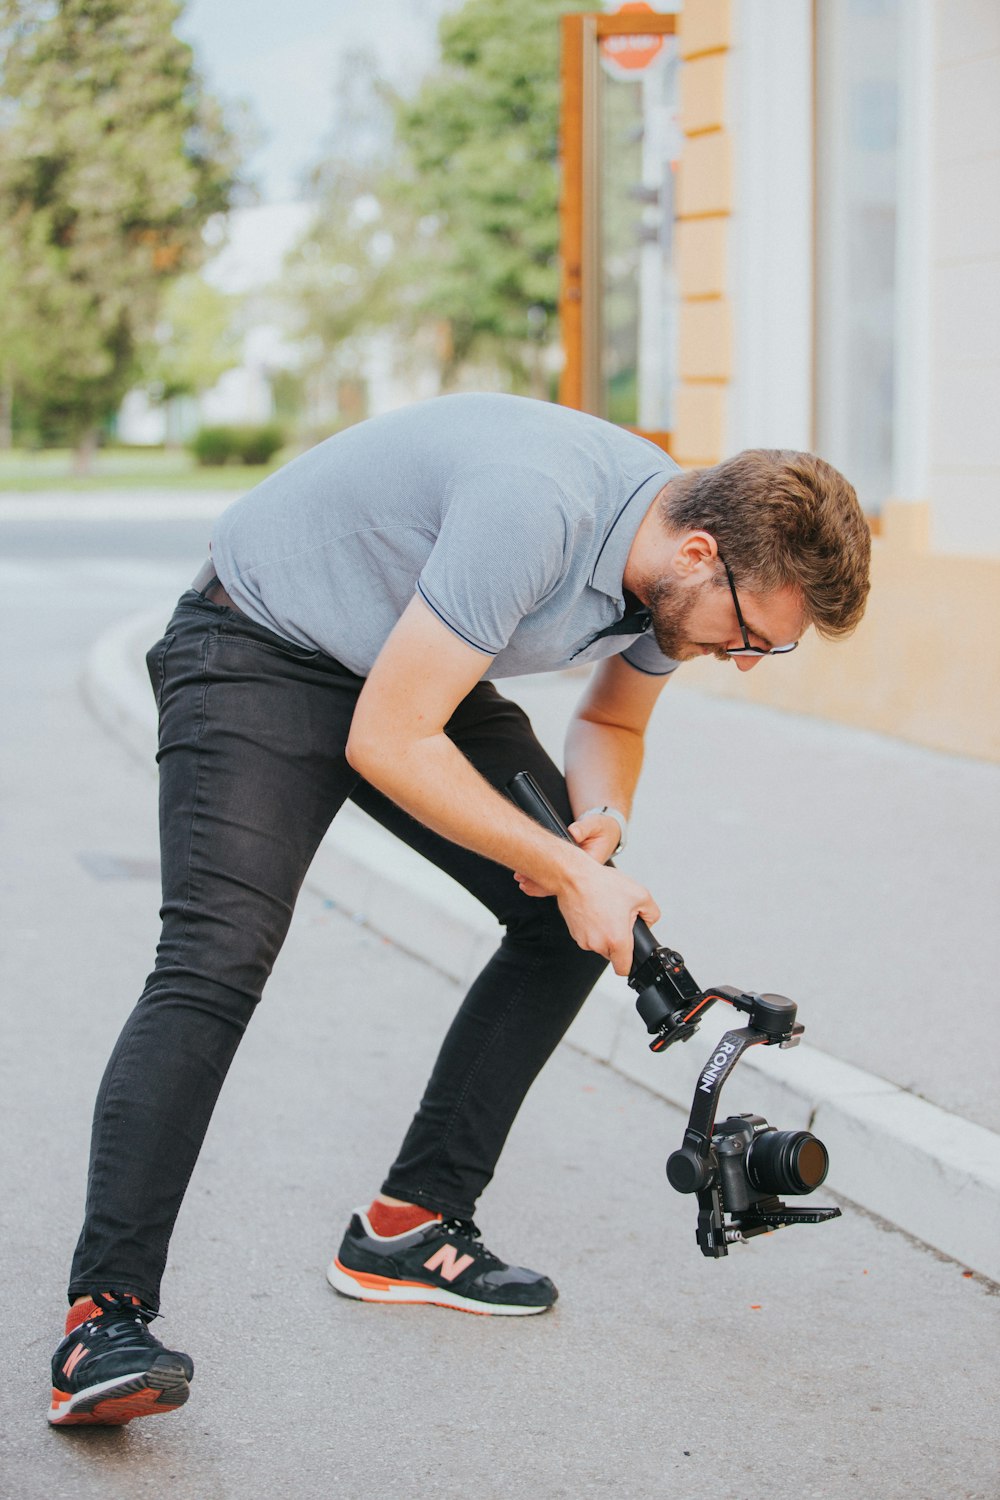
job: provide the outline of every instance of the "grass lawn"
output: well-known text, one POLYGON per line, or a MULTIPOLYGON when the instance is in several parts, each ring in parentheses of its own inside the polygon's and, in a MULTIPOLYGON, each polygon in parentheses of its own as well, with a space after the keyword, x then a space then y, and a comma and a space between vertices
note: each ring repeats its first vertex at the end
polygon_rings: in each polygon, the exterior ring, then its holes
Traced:
POLYGON ((88 475, 73 474, 73 452, 59 449, 30 452, 23 450, 0 452, 0 492, 24 492, 53 490, 81 492, 112 489, 247 490, 294 455, 294 450, 283 450, 267 465, 198 466, 191 455, 184 450, 168 451, 133 448, 108 448, 96 452, 88 475))

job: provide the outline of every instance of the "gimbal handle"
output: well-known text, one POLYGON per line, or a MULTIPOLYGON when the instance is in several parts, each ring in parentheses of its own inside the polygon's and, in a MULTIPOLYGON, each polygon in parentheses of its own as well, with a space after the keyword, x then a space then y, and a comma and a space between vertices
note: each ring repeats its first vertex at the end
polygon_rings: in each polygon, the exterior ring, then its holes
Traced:
MULTIPOLYGON (((677 1040, 686 1041, 696 1030, 701 1014, 721 995, 703 992, 688 971, 680 954, 659 944, 645 921, 638 917, 633 926, 633 957, 627 983, 637 993, 636 1008, 652 1038, 649 1049, 660 1052, 677 1040)), ((507 785, 508 796, 524 811, 547 830, 571 842, 572 838, 559 814, 528 772, 519 772, 507 785)))
MULTIPOLYGON (((542 789, 528 772, 518 772, 507 785, 508 796, 535 821, 552 833, 575 845, 566 825, 542 789)), ((642 918, 637 918, 633 928, 633 951, 632 974, 648 958, 656 952, 658 946, 653 933, 642 918)))

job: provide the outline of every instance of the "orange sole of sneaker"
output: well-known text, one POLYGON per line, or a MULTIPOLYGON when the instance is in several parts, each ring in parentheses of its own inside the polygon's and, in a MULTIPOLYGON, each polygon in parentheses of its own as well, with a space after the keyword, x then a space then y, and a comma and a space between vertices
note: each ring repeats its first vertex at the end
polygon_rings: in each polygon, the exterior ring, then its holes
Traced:
POLYGON ((50 1424, 59 1426, 82 1425, 123 1425, 136 1418, 164 1413, 178 1408, 188 1400, 190 1389, 187 1380, 180 1374, 173 1377, 162 1375, 152 1377, 145 1373, 132 1377, 126 1377, 71 1397, 53 1388, 52 1403, 48 1418, 50 1424))
POLYGON ((439 1306, 481 1316, 527 1316, 540 1314, 550 1310, 549 1305, 523 1306, 512 1304, 486 1304, 428 1284, 412 1281, 393 1281, 373 1273, 361 1272, 344 1266, 336 1257, 327 1270, 327 1282, 341 1295, 363 1301, 400 1304, 418 1304, 439 1306))

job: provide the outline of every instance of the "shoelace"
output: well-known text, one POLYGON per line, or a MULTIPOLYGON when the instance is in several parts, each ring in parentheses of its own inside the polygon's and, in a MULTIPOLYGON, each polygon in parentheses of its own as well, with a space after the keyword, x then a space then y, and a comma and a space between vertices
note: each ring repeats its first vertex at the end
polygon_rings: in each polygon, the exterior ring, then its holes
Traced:
POLYGON ((114 1292, 91 1294, 94 1302, 101 1310, 101 1316, 86 1320, 86 1326, 91 1329, 122 1322, 135 1323, 144 1334, 148 1324, 160 1315, 133 1300, 130 1296, 114 1292))
POLYGON ((440 1229, 444 1232, 452 1236, 463 1238, 474 1243, 477 1254, 480 1258, 499 1264, 503 1264, 499 1257, 482 1244, 482 1233, 473 1221, 454 1217, 441 1220, 440 1229))

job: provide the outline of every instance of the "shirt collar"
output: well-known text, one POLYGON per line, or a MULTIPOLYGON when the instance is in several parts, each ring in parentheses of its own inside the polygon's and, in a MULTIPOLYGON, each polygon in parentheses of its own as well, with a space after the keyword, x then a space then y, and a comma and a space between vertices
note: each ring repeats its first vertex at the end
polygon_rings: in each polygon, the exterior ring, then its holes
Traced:
POLYGON ((619 508, 606 533, 590 577, 591 586, 604 593, 624 609, 623 576, 629 553, 637 532, 655 497, 679 470, 656 470, 643 479, 619 508))

